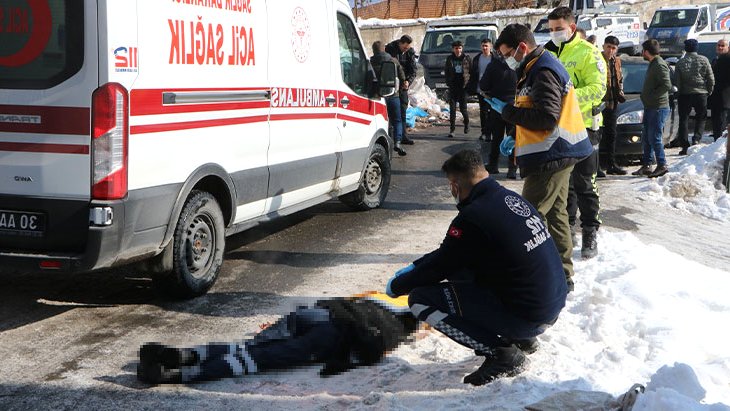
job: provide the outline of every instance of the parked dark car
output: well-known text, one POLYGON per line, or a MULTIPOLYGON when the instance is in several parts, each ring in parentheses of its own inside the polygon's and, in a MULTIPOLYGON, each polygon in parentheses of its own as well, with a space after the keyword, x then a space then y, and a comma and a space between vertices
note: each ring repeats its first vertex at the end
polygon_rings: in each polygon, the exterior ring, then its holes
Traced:
MULTIPOLYGON (((622 72, 624 79, 623 83, 626 102, 619 105, 617 111, 616 157, 618 162, 625 163, 640 160, 642 156, 642 125, 644 110, 640 97, 648 64, 642 57, 633 57, 625 55, 621 55, 622 72)), ((665 124, 663 140, 667 142, 674 123, 670 117, 665 124)), ((603 142, 600 146, 600 152, 605 153, 606 148, 603 142)))

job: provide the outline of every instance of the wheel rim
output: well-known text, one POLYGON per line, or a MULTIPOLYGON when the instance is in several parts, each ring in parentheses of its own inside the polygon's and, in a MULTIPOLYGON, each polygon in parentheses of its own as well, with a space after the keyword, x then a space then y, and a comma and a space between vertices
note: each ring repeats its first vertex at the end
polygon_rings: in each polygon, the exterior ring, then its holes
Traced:
POLYGON ((365 174, 364 178, 365 182, 365 187, 368 194, 374 193, 378 191, 382 184, 383 177, 382 174, 382 170, 379 163, 374 159, 370 159, 365 170, 365 174))
POLYGON ((201 278, 207 275, 207 270, 212 263, 214 252, 214 247, 216 243, 215 232, 213 229, 213 222, 209 215, 196 215, 187 227, 185 239, 186 261, 187 266, 192 276, 196 278, 201 278))

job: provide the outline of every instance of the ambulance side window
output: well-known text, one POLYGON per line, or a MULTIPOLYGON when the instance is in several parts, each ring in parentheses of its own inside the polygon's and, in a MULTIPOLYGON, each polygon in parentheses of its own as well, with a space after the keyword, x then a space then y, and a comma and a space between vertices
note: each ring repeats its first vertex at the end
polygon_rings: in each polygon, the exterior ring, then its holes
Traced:
POLYGON ((350 19, 344 14, 338 13, 337 18, 339 49, 342 77, 344 81, 356 94, 367 96, 366 78, 368 69, 368 61, 361 44, 354 25, 350 19))

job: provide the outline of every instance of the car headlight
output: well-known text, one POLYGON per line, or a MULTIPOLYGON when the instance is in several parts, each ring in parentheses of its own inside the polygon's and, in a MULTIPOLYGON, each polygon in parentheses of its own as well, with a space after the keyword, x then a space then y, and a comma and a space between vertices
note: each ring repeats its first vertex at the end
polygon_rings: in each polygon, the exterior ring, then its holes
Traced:
POLYGON ((639 110, 635 111, 629 112, 619 115, 617 119, 617 124, 639 124, 643 122, 643 118, 644 112, 643 110, 639 110))

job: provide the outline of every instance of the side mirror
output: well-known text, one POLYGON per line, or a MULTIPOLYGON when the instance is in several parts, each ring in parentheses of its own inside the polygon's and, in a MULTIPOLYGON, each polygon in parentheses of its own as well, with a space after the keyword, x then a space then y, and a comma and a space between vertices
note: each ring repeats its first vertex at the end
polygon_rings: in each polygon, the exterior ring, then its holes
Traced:
POLYGON ((379 81, 379 92, 380 96, 384 97, 388 97, 393 96, 396 92, 399 86, 398 81, 396 67, 395 62, 390 61, 383 62, 380 70, 379 81))

